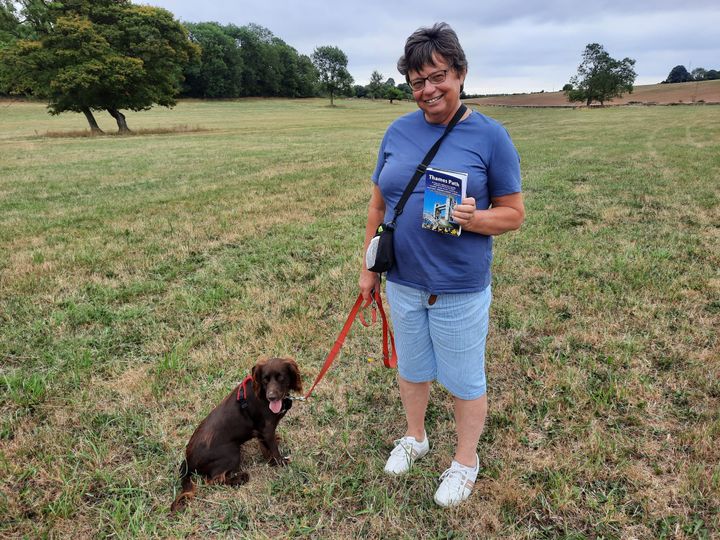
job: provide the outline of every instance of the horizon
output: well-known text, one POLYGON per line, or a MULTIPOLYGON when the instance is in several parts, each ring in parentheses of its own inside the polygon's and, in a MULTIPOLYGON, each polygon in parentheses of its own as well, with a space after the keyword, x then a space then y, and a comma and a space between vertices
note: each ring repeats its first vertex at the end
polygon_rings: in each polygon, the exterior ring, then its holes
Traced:
POLYGON ((567 0, 549 0, 543 4, 526 5, 518 0, 489 0, 480 7, 474 3, 461 1, 445 6, 422 0, 394 2, 391 10, 385 2, 370 0, 361 5, 342 2, 330 6, 319 0, 307 0, 301 4, 282 0, 269 0, 264 3, 238 6, 210 0, 200 3, 183 0, 151 0, 135 2, 166 8, 181 22, 213 22, 242 26, 252 23, 265 27, 300 53, 310 56, 315 48, 325 45, 338 46, 349 57, 348 69, 358 85, 367 85, 374 70, 380 72, 384 79, 403 80, 396 68, 397 59, 401 56, 406 38, 418 28, 444 20, 456 31, 469 62, 465 88, 471 94, 504 94, 560 91, 576 72, 587 43, 600 43, 614 59, 636 59, 637 86, 656 84, 666 79, 673 66, 683 65, 690 71, 695 68, 720 69, 720 41, 700 29, 720 28, 720 5, 709 0, 690 0, 681 6, 668 0, 640 0, 629 5, 619 0, 609 0, 588 6, 579 13, 567 0))

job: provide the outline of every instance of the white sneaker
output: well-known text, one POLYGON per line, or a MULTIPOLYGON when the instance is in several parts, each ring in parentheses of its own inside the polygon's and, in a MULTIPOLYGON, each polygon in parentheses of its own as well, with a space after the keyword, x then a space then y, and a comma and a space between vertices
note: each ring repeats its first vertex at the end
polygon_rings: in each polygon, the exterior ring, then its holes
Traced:
POLYGON ((440 477, 441 483, 434 495, 434 499, 437 504, 443 507, 448 507, 458 505, 469 497, 472 491, 479 469, 479 459, 476 454, 476 464, 475 468, 467 467, 453 460, 450 468, 443 472, 440 477))
POLYGON ((385 472, 392 475, 401 475, 407 473, 415 461, 428 453, 429 449, 429 443, 426 433, 423 442, 418 442, 414 437, 408 436, 395 440, 395 448, 392 450, 384 468, 385 472))

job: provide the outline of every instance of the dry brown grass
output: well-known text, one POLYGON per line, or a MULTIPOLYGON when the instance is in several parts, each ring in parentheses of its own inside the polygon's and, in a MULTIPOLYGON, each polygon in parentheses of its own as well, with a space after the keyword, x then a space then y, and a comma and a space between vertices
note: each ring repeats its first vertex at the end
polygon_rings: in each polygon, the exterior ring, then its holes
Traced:
POLYGON ((101 137, 124 137, 183 133, 193 133, 209 131, 208 129, 197 126, 179 125, 177 126, 133 129, 128 132, 93 132, 88 129, 84 130, 76 130, 48 131, 41 135, 42 137, 53 138, 101 137))

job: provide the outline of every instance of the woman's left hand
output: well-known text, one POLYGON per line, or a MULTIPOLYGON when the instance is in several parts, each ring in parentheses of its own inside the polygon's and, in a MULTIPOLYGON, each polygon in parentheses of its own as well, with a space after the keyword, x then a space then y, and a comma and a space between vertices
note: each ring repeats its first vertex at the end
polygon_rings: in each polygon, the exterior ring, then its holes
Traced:
POLYGON ((467 197, 461 200, 461 204, 456 206, 453 212, 453 220, 457 223, 463 227, 461 228, 470 230, 473 219, 475 215, 476 207, 476 200, 472 197, 467 197))

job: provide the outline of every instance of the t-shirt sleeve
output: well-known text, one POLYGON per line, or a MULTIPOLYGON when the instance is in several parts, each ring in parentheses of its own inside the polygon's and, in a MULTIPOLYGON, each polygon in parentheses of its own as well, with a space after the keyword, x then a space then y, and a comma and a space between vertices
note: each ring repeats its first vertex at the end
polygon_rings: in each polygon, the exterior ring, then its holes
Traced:
POLYGON ((377 185, 379 182, 379 178, 382 170, 386 162, 386 147, 388 136, 389 129, 385 134, 382 141, 379 149, 377 161, 376 166, 372 174, 371 178, 373 182, 377 185))
POLYGON ((499 124, 496 134, 495 140, 487 173, 489 194, 491 198, 521 192, 520 158, 507 130, 499 124))

